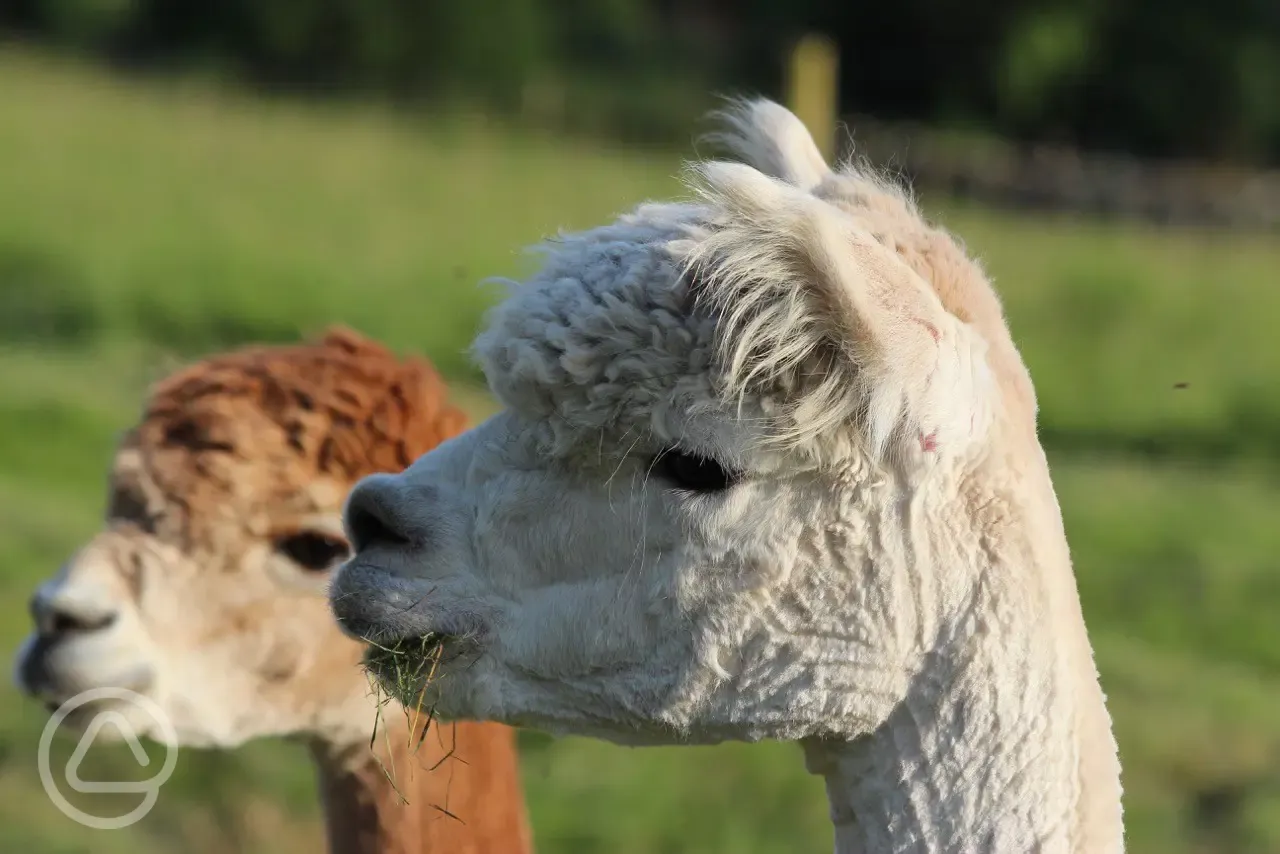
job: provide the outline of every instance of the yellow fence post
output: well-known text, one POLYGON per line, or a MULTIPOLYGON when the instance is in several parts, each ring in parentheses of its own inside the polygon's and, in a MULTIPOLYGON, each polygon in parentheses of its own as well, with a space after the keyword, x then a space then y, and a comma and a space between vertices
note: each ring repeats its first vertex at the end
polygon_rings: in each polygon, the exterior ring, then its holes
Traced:
POLYGON ((804 123, 811 133, 824 157, 830 162, 835 155, 836 128, 838 108, 838 52, 834 42, 823 34, 811 33, 802 37, 792 49, 788 74, 789 107, 804 123))

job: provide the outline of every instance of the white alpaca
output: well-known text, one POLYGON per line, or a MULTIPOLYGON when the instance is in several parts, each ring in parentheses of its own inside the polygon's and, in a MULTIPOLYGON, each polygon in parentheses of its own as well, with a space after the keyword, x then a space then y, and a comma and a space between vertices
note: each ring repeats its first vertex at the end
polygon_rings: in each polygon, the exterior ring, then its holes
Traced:
POLYGON ((1033 390, 987 278, 947 234, 926 224, 904 195, 852 168, 829 170, 797 118, 762 100, 735 108, 724 136, 747 164, 707 162, 696 165, 697 203, 644 205, 612 224, 551 242, 543 269, 500 306, 474 348, 505 412, 426 454, 401 474, 369 476, 352 492, 344 517, 357 554, 336 576, 329 602, 349 633, 385 643, 431 635, 445 650, 439 711, 638 745, 783 738, 801 743, 809 770, 826 778, 837 852, 1120 852, 1123 840, 1116 747, 1081 613, 1059 510, 1036 431, 1033 390))

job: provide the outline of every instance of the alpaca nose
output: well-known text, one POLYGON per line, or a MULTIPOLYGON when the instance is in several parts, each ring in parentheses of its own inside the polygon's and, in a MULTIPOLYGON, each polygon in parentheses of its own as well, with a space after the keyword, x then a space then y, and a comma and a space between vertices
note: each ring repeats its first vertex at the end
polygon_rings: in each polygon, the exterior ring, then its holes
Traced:
POLYGON ((351 492, 347 502, 344 518, 348 538, 356 552, 379 547, 398 549, 423 546, 431 535, 431 526, 424 511, 430 502, 431 489, 406 485, 397 475, 377 474, 362 479, 351 492))
POLYGON ((75 596, 74 591, 41 589, 30 600, 29 609, 38 633, 42 636, 49 638, 91 633, 109 628, 116 620, 118 615, 116 608, 87 596, 75 596))

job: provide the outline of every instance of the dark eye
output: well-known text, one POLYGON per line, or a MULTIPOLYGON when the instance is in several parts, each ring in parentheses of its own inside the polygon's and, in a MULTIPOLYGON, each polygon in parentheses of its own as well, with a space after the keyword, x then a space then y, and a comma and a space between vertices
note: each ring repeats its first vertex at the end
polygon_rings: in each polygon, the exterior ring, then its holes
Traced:
POLYGON ((304 531, 279 537, 275 543, 276 550, 303 568, 315 572, 327 571, 346 559, 349 553, 349 547, 345 540, 335 535, 313 531, 304 531))
POLYGON ((129 485, 115 484, 109 495, 106 515, 108 519, 121 520, 131 522, 148 531, 152 530, 155 520, 150 512, 145 498, 139 490, 129 485))
POLYGON ((653 472, 683 489, 696 492, 716 492, 726 490, 740 480, 740 475, 726 469, 714 460, 676 449, 669 449, 654 457, 653 472))

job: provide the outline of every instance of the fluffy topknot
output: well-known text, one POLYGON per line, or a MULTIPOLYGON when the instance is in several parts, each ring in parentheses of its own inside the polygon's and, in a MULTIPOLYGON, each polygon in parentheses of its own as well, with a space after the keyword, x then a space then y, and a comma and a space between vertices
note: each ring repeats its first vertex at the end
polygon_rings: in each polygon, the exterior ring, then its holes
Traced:
POLYGON ((252 446, 235 442, 234 414, 247 408, 255 409, 286 432, 289 446, 312 461, 316 472, 351 481, 374 472, 399 470, 436 445, 464 430, 467 416, 448 401, 445 385, 429 363, 419 358, 397 359, 387 348, 346 328, 332 328, 319 340, 291 346, 254 346, 214 356, 170 375, 155 386, 145 408, 139 429, 141 444, 183 448, 191 452, 226 450, 242 457, 253 455, 252 446))

